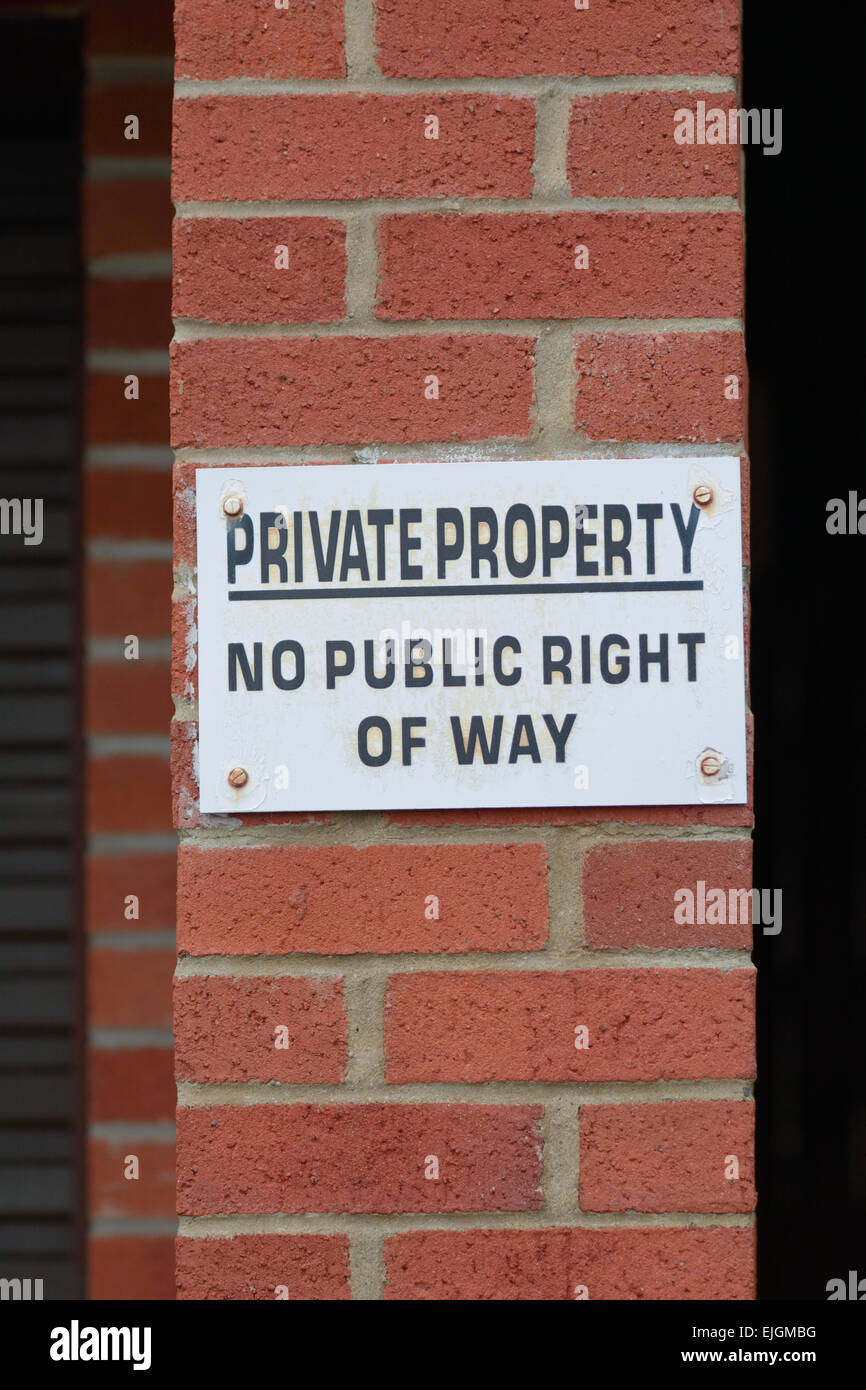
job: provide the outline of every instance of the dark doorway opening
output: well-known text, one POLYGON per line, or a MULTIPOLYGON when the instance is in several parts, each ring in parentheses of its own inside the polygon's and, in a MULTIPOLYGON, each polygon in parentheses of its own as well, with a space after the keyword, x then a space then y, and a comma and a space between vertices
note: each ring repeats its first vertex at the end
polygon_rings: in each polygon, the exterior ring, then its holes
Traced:
POLYGON ((80 563, 79 542, 82 279, 80 237, 82 26, 76 19, 0 17, 3 76, 0 90, 0 496, 5 503, 0 541, 0 1278, 23 1282, 4 1287, 4 1297, 63 1299, 84 1296, 83 1234, 81 932, 80 563))
POLYGON ((859 191, 854 148, 844 146, 846 93, 859 90, 844 69, 850 46, 841 21, 817 22, 813 13, 747 0, 744 35, 745 107, 783 109, 783 149, 777 157, 747 150, 747 340, 750 374, 750 450, 752 466, 752 702, 756 718, 756 886, 783 889, 782 934, 755 940, 759 985, 758 1132, 758 1265, 760 1298, 826 1300, 828 1281, 856 1269, 866 1277, 866 1095, 862 1019, 866 994, 866 916, 858 875, 866 844, 866 690, 858 605, 866 554, 866 535, 829 535, 826 503, 859 488, 866 498, 866 478, 851 426, 851 403, 861 401, 860 367, 847 324, 861 255, 846 237, 859 191))

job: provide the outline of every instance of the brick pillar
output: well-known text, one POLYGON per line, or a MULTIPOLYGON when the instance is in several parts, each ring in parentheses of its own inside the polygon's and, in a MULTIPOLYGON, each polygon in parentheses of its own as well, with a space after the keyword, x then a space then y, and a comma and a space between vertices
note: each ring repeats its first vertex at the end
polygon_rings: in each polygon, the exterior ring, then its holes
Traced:
POLYGON ((675 923, 679 886, 749 887, 751 809, 744 806, 202 816, 196 779, 195 467, 463 459, 743 453, 745 434, 739 149, 724 144, 685 148, 674 141, 675 112, 686 106, 738 106, 738 5, 696 6, 686 0, 546 5, 503 0, 345 0, 295 0, 285 12, 269 0, 176 0, 174 341, 171 404, 175 465, 174 782, 180 853, 175 1007, 178 1090, 178 1289, 180 1298, 724 1299, 753 1297, 753 986, 749 926, 675 923), (275 246, 290 247, 291 274, 274 270, 275 246), (423 394, 429 373, 448 385, 432 403, 423 394), (440 899, 438 920, 424 914, 429 894, 440 899), (274 1048, 281 1025, 293 1045, 274 1048), (582 1026, 594 1045, 574 1046, 582 1026))

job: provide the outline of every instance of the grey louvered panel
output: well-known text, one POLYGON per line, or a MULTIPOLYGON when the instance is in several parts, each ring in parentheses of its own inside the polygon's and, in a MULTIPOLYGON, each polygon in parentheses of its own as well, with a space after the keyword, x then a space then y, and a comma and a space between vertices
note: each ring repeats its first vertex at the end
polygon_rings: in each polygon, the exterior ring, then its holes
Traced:
POLYGON ((19 1163, 25 1154, 33 1161, 47 1162, 58 1162, 69 1159, 71 1152, 71 1139, 67 1132, 54 1129, 42 1129, 34 1127, 10 1127, 0 1132, 0 1165, 19 1163))
POLYGON ((40 689, 69 688, 74 678, 73 665, 71 659, 47 655, 36 654, 26 657, 19 656, 13 659, 0 655, 0 689, 13 690, 26 687, 35 687, 40 689))
POLYGON ((6 939, 0 935, 0 974, 5 975, 14 971, 26 971, 35 975, 49 973, 56 974, 68 974, 71 968, 71 946, 68 940, 56 940, 29 941, 21 939, 6 939))
MULTIPOLYGON (((75 324, 44 323, 37 325, 26 324, 17 326, 14 336, 0 327, 0 370, 8 369, 11 374, 18 375, 35 365, 42 369, 54 369, 74 363, 78 349, 75 324)), ((48 387, 46 404, 50 403, 50 382, 48 387)))
MULTIPOLYGON (((54 379, 45 376, 18 373, 0 377, 0 423, 4 411, 31 407, 49 409, 68 409, 74 406, 75 398, 67 373, 58 374, 54 379)), ((35 333, 41 331, 40 326, 31 330, 35 333)), ((3 328, 0 322, 0 336, 4 335, 3 328)))
POLYGON ((18 601, 7 600, 0 594, 0 650, 12 648, 30 652, 70 645, 74 634, 74 620, 68 602, 46 602, 39 605, 38 617, 39 625, 37 630, 32 613, 29 621, 24 610, 27 606, 18 601))
MULTIPOLYGON (((23 536, 0 536, 0 560, 9 565, 30 565, 32 579, 43 586, 48 584, 49 578, 60 581, 68 592, 70 580, 69 569, 59 563, 69 555, 71 539, 70 522, 67 503, 46 497, 37 477, 30 475, 28 491, 42 501, 42 539, 39 544, 26 544, 23 536), (39 572, 44 572, 44 579, 36 580, 39 572), (37 552, 41 563, 37 570, 36 560, 37 552)), ((39 521, 35 509, 27 514, 30 532, 39 521)), ((7 584, 14 583, 14 574, 9 576, 7 584)))
POLYGON ((23 750, 10 746, 4 752, 2 777, 0 775, 0 785, 22 785, 30 783, 49 783, 56 785, 70 782, 74 774, 73 758, 67 747, 41 747, 34 743, 30 748, 23 750))
POLYGON ((26 466, 18 461, 13 460, 4 466, 2 473, 4 494, 9 497, 21 497, 37 495, 43 498, 46 505, 51 501, 60 501, 67 507, 74 488, 74 483, 67 470, 58 466, 56 461, 49 460, 38 466, 31 462, 26 466))
MULTIPOLYGON (((75 872, 75 858, 66 845, 46 843, 12 848, 0 844, 0 881, 11 887, 60 882, 69 884, 75 872)), ((64 758, 71 761, 73 756, 69 749, 50 750, 51 758, 64 758)))
POLYGON ((0 900, 0 932, 14 931, 35 934, 46 931, 68 931, 73 921, 73 896, 69 882, 54 884, 49 882, 25 883, 4 883, 0 900))
MULTIPOLYGON (((0 328, 5 320, 21 323, 53 322, 59 314, 74 315, 77 301, 77 289, 65 281, 50 283, 37 282, 27 285, 20 282, 0 279, 0 328)), ((70 401, 74 401, 74 395, 70 394, 70 401)))
POLYGON ((75 1094, 70 1072, 61 1070, 46 1071, 27 1073, 23 1071, 0 1076, 0 1124, 51 1123, 65 1126, 70 1123, 75 1094))
POLYGON ((58 1219, 27 1223, 13 1219, 0 1223, 0 1256, 11 1256, 20 1253, 28 1255, 30 1259, 42 1257, 46 1260, 58 1255, 67 1255, 73 1250, 73 1234, 69 1221, 58 1219))
POLYGON ((16 1163, 0 1163, 0 1218, 35 1214, 54 1215, 71 1212, 73 1197, 71 1175, 68 1163, 51 1163, 25 1159, 16 1163))
POLYGON ((82 25, 78 20, 0 17, 0 47, 5 59, 0 95, 0 447, 0 497, 42 499, 44 536, 40 546, 24 546, 21 536, 0 536, 0 943, 0 1276, 44 1279, 46 1300, 82 1295, 81 1251, 73 1214, 81 1207, 76 1107, 80 1099, 74 940, 80 928, 78 869, 81 805, 76 707, 79 685, 77 534, 79 528, 82 278, 79 239, 80 138, 82 25), (38 57, 40 81, 29 78, 38 57))
POLYGON ((70 1035, 67 1031, 41 1032, 0 1032, 0 1071, 47 1070, 64 1070, 72 1064, 72 1054, 70 1035))
POLYGON ((51 694, 39 695, 7 695, 0 691, 0 743, 27 740, 37 742, 41 740, 46 730, 50 728, 52 741, 67 740, 72 731, 72 713, 68 696, 51 694))
POLYGON ((0 980, 0 1016, 4 1027, 20 1027, 24 1025, 35 1025, 41 1027, 55 1027, 68 1024, 71 1020, 71 1004, 68 978, 47 976, 42 978, 23 977, 14 979, 9 977, 0 980))
POLYGON ((0 821, 7 823, 2 838, 9 840, 59 838, 68 832, 69 819, 77 803, 76 793, 70 788, 45 787, 36 789, 21 789, 20 795, 10 794, 0 787, 0 821), (15 821, 9 819, 14 815, 15 821))
MULTIPOLYGON (((58 563, 52 556, 52 550, 55 554, 61 538, 55 535, 48 546, 26 547, 17 539, 17 544, 21 552, 16 562, 8 546, 0 543, 0 567, 5 571, 0 578, 7 600, 14 601, 16 594, 21 601, 31 604, 37 599, 48 598, 61 598, 68 592, 75 576, 72 565, 58 563), (42 562, 34 558, 38 550, 42 562)), ((50 526, 53 519, 50 515, 46 517, 45 525, 50 526)), ((68 529, 65 520, 63 530, 68 529)))
MULTIPOLYGON (((42 1298, 46 1301, 67 1301, 81 1297, 80 1275, 75 1267, 68 1259, 58 1258, 51 1260, 46 1257, 37 1260, 15 1256, 14 1267, 9 1266, 8 1256, 5 1261, 0 1261, 0 1275, 5 1276, 12 1275, 17 1278, 41 1278, 43 1282, 42 1298)), ((7 1316, 14 1317, 10 1310, 7 1316)))
POLYGON ((61 228, 56 230, 32 231, 0 231, 0 282, 7 280, 15 284, 28 279, 45 282, 53 281, 65 285, 76 273, 76 250, 70 242, 69 232, 61 228))
POLYGON ((72 453, 75 446, 75 425, 66 414, 38 418, 38 430, 35 415, 15 412, 4 415, 2 433, 0 437, 0 461, 7 462, 54 460, 61 456, 72 453))

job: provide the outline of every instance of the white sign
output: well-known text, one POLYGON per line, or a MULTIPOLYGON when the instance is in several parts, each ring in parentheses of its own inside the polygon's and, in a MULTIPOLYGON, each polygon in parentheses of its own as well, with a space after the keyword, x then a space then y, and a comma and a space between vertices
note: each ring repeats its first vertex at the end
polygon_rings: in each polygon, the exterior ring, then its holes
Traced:
POLYGON ((204 812, 689 804, 746 801, 746 769, 739 459, 711 457, 197 469, 198 601, 201 807, 204 812))

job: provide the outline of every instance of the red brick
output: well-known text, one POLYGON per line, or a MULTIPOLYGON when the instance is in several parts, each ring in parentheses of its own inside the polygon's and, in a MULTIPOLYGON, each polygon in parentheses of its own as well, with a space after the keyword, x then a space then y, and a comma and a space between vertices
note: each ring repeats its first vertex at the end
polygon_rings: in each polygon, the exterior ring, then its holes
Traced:
POLYGON ((530 197, 534 148, 534 106, 531 100, 487 94, 439 93, 392 95, 339 93, 334 95, 224 96, 177 100, 175 111, 173 186, 175 200, 233 201, 445 196, 530 197), (425 119, 430 114, 439 118, 439 139, 425 139, 425 119))
POLYGON ((617 1228, 530 1230, 414 1231, 385 1238, 387 1280, 384 1297, 389 1300, 544 1301, 572 1300, 579 1285, 587 1289, 590 1300, 750 1300, 755 1298, 754 1230, 739 1228, 617 1228))
MULTIPOLYGON (((742 529, 742 559, 744 567, 749 567, 751 560, 751 469, 749 456, 745 453, 740 455, 740 478, 742 529)), ((750 665, 749 660, 750 623, 749 589, 744 582, 743 591, 743 603, 745 654, 745 682, 747 701, 749 694, 750 665)), ((753 716, 747 709, 746 717, 747 773, 751 785, 754 748, 753 716)), ((748 367, 745 363, 745 375, 741 380, 741 390, 748 393, 748 367)))
POLYGON ((617 0, 616 4, 593 3, 581 13, 570 3, 552 6, 544 0, 525 0, 518 9, 507 0, 442 0, 433 6, 419 6, 415 0, 376 0, 379 68, 389 76, 420 78, 551 74, 580 75, 737 73, 739 68, 738 7, 736 0, 721 0, 712 6, 696 6, 688 0, 617 0))
POLYGON ((183 598, 175 600, 172 606, 172 637, 171 694, 181 700, 197 700, 198 685, 196 616, 197 606, 196 596, 189 595, 183 598))
POLYGON ((345 225, 330 218, 177 219, 174 224, 174 317, 221 323, 241 322, 274 323, 341 320, 345 315, 345 225), (288 247, 288 268, 275 269, 275 253, 278 246, 288 247))
POLYGON ((196 486, 196 471, 207 464, 182 461, 175 459, 173 470, 173 517, 174 559, 176 565, 186 564, 193 567, 197 564, 196 486))
POLYGON ((85 894, 87 926, 89 931, 160 930, 173 929, 175 922, 175 900, 176 858, 174 853, 126 853, 119 856, 89 854, 85 860, 86 881, 85 894), (125 919, 125 898, 134 893, 139 899, 139 918, 132 920, 125 919))
POLYGON ((277 10, 272 0, 175 0, 176 76, 200 79, 219 79, 243 76, 278 79, 296 78, 317 79, 345 77, 343 0, 293 0, 286 11, 277 10))
POLYGON ((169 830, 171 822, 170 769, 168 759, 155 756, 124 755, 89 759, 87 772, 86 821, 89 833, 155 832, 169 830))
POLYGON ((754 1210, 754 1106, 746 1102, 692 1101, 679 1103, 582 1106, 580 1110, 580 1206, 585 1211, 745 1213, 754 1210), (733 1179, 724 1176, 731 1156, 739 1161, 739 1178, 733 1179))
POLYGON ((172 1301, 175 1297, 174 1241, 171 1236, 124 1235, 91 1237, 88 1247, 88 1298, 94 1300, 172 1301))
MULTIPOLYGON (((199 807, 200 790, 197 771, 198 735, 197 722, 174 719, 171 729, 171 777, 172 817, 174 828, 189 828, 220 823, 215 818, 201 813, 199 807)), ((175 635, 175 620, 178 605, 173 605, 173 693, 181 676, 180 663, 186 659, 180 656, 175 635)))
POLYGON ((278 1105, 180 1108, 178 1112, 178 1211, 188 1215, 242 1212, 432 1212, 490 1210, 534 1210, 541 1206, 541 1106, 355 1104, 348 1106, 278 1105), (432 1156, 439 1158, 439 1179, 425 1178, 425 1167, 432 1156))
POLYGON ((694 917, 698 918, 698 882, 703 880, 707 894, 713 887, 724 890, 726 920, 730 889, 751 889, 752 846, 749 840, 721 841, 646 841, 596 846, 585 853, 582 867, 585 938, 589 946, 599 948, 644 946, 669 948, 686 946, 750 949, 752 941, 751 914, 747 923, 737 922, 680 924, 673 919, 679 903, 674 896, 679 889, 689 889, 695 896, 694 917))
POLYGON ((735 92, 710 93, 698 91, 611 92, 577 97, 572 105, 567 161, 568 175, 574 197, 637 197, 738 196, 740 147, 732 144, 683 146, 675 143, 676 112, 684 108, 695 112, 697 100, 704 100, 708 107, 737 107, 735 92))
POLYGON ((99 156, 119 158, 171 157, 172 85, 169 80, 161 79, 148 82, 116 81, 101 85, 88 84, 85 97, 85 148, 89 157, 99 156), (139 138, 135 140, 126 138, 126 117, 136 115, 139 122, 139 138))
POLYGON ((90 1139, 87 1159, 88 1215, 93 1220, 109 1220, 121 1218, 172 1218, 175 1214, 175 1160, 173 1144, 135 1139, 116 1140, 90 1139), (139 1161, 139 1178, 128 1178, 123 1175, 130 1169, 127 1160, 134 1155, 139 1161))
POLYGON ((128 1123, 173 1122, 176 1102, 176 1090, 171 1048, 150 1048, 120 1049, 113 1051, 90 1049, 87 1062, 88 1117, 91 1124, 122 1121, 128 1123))
POLYGON ((122 254, 170 252, 172 209, 169 179, 87 180, 84 185, 84 254, 89 258, 122 254))
POLYGON ((302 1301, 324 1300, 337 1301, 349 1299, 349 1243, 346 1235, 281 1235, 258 1234, 194 1239, 182 1237, 177 1238, 177 1298, 185 1300, 275 1300, 278 1287, 287 1291, 279 1297, 302 1301))
POLYGON ((421 972, 391 977, 386 1000, 385 1037, 388 1083, 437 1082, 479 1083, 488 1081, 595 1082, 746 1077, 754 1076, 754 975, 750 970, 720 971, 705 969, 626 970, 597 968, 572 972, 526 971, 421 972), (575 1027, 588 1028, 589 1047, 575 1048, 575 1027))
POLYGON ((292 1083, 339 1083, 344 1079, 347 1056, 347 1023, 341 978, 233 977, 212 976, 178 979, 174 993, 176 1074, 179 1079, 201 1083, 258 1081, 292 1083), (288 1030, 288 1047, 276 1048, 275 1031, 280 1025, 288 1030))
POLYGON ((190 954, 286 954, 299 951, 326 954, 527 950, 543 947, 547 934, 546 853, 542 845, 381 845, 358 849, 346 846, 315 848, 276 847, 203 850, 182 844, 178 855, 179 948, 190 954), (424 911, 429 894, 439 898, 439 920, 428 920, 424 911))
POLYGON ((87 50, 89 54, 103 56, 169 56, 172 51, 172 0, 148 0, 147 4, 134 5, 128 8, 117 5, 117 0, 89 0, 87 11, 87 50))
POLYGON ((132 1029, 142 1028, 163 1029, 170 1028, 172 1020, 171 987, 175 959, 172 951, 158 949, 144 950, 129 950, 92 948, 88 954, 88 1016, 90 1027, 132 1029))
POLYGON ((703 442, 736 441, 744 437, 746 425, 746 369, 743 336, 738 333, 683 333, 663 334, 600 333, 575 336, 576 399, 575 426, 592 440, 703 442), (740 399, 725 399, 728 375, 738 376, 740 399))
MULTIPOLYGON (((169 539, 171 535, 171 480, 167 470, 141 469, 93 469, 86 470, 84 479, 86 535, 90 538, 133 539, 169 539)), ((162 422, 162 435, 167 434, 167 416, 162 422)), ((124 402, 134 410, 140 403, 124 402)))
POLYGON ((374 438, 390 442, 528 437, 533 393, 533 340, 525 336, 435 335, 388 338, 256 339, 216 339, 173 343, 172 395, 173 442, 176 447, 269 446, 364 442, 374 438), (425 400, 425 377, 435 373, 440 379, 440 399, 425 400))
POLYGON ((127 348, 142 349, 167 347, 172 337, 171 304, 171 285, 169 280, 156 277, 141 279, 91 279, 86 284, 86 333, 88 346, 92 349, 109 348, 127 348))
POLYGON ((168 635, 170 628, 170 607, 172 587, 171 561, 167 560, 90 560, 85 568, 86 606, 86 628, 89 637, 122 637, 132 634, 145 638, 168 635))
POLYGON ((163 662, 125 661, 109 663, 89 663, 86 673, 86 703, 85 726, 89 734, 167 734, 172 716, 169 665, 163 662))
POLYGON ((89 373, 86 380, 84 434, 90 446, 106 444, 159 444, 167 440, 169 426, 168 409, 168 380, 166 375, 149 375, 139 372, 139 398, 127 399, 125 395, 127 372, 118 370, 110 373, 89 373))
POLYGON ((393 214, 380 218, 381 270, 377 316, 382 319, 472 319, 682 317, 720 317, 740 314, 743 300, 742 220, 739 213, 625 212, 573 212, 552 214, 526 212, 501 214, 393 214), (574 269, 574 252, 578 244, 589 248, 589 269, 574 269))

